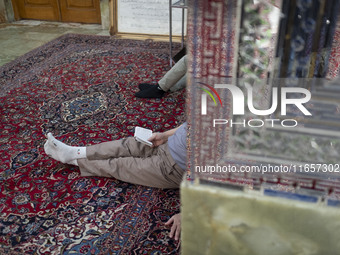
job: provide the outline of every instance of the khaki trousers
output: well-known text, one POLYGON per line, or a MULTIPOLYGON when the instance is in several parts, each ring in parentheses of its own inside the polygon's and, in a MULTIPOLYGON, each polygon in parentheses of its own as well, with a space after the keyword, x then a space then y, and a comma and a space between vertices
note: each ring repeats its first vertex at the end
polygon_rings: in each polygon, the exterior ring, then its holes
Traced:
POLYGON ((159 86, 163 89, 161 90, 167 91, 171 88, 175 86, 179 82, 181 83, 185 82, 185 77, 187 70, 186 56, 184 56, 164 75, 162 79, 158 81, 159 86))
POLYGON ((153 148, 136 141, 132 136, 124 139, 108 142, 86 147, 86 159, 79 159, 77 160, 82 176, 90 176, 113 177, 122 181, 147 186, 161 188, 179 188, 179 186, 185 171, 178 166, 173 159, 169 151, 167 143, 157 147, 153 148))

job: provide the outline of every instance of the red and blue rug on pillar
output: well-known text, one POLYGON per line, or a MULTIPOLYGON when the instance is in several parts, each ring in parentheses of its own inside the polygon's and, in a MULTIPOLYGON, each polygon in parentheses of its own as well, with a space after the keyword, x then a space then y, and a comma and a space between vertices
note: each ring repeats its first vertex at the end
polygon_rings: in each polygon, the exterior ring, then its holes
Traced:
POLYGON ((179 212, 179 190, 164 190, 134 185, 113 179, 80 177, 78 168, 62 164, 49 158, 44 152, 43 147, 46 133, 51 132, 59 139, 71 145, 88 145, 131 136, 135 126, 150 128, 156 131, 164 131, 177 126, 185 120, 185 96, 183 91, 172 93, 161 99, 139 99, 134 96, 140 82, 157 82, 169 68, 169 43, 116 39, 109 37, 73 35, 63 36, 35 50, 0 68, 0 102, 1 111, 0 134, 0 254, 179 254, 178 243, 168 237, 169 231, 164 224, 172 215, 179 212))

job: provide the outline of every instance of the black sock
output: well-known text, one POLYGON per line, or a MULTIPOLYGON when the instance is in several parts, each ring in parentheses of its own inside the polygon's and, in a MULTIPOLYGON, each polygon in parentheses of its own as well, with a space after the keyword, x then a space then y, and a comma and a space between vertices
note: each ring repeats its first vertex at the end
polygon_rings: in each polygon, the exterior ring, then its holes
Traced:
POLYGON ((157 86, 157 84, 144 83, 140 83, 138 86, 140 90, 145 90, 153 86, 157 86))
POLYGON ((143 98, 162 98, 164 96, 165 92, 166 91, 163 91, 159 85, 157 86, 153 86, 147 89, 143 90, 140 91, 135 94, 136 97, 143 98))

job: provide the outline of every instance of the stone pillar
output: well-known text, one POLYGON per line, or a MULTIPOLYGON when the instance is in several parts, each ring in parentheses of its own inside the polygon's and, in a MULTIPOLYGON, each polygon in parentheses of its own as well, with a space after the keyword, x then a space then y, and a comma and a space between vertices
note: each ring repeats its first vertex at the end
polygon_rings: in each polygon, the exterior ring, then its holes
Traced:
MULTIPOLYGON (((292 69, 299 73, 299 65, 289 63, 298 63, 304 67, 310 64, 302 61, 307 54, 324 56, 321 46, 326 45, 338 67, 340 27, 335 25, 340 11, 340 2, 335 0, 317 1, 282 1, 283 6, 276 1, 226 0, 188 0, 188 43, 187 116, 189 131, 187 180, 181 185, 182 225, 181 246, 183 255, 200 254, 260 255, 318 254, 340 254, 338 238, 340 226, 340 138, 339 128, 340 118, 340 81, 329 84, 317 79, 303 80, 286 79, 287 84, 274 84, 286 88, 304 88, 313 95, 306 106, 312 113, 312 117, 291 109, 281 116, 279 111, 264 117, 282 120, 295 119, 299 124, 298 128, 288 128, 282 125, 259 128, 250 125, 240 128, 241 119, 234 118, 241 115, 244 122, 261 118, 256 115, 233 114, 233 99, 228 88, 221 86, 227 84, 240 88, 240 77, 263 80, 268 89, 258 90, 258 103, 266 102, 274 93, 271 86, 275 77, 271 69, 286 63, 287 69, 292 69), (287 19, 287 15, 273 15, 281 20, 278 26, 267 26, 270 20, 268 8, 274 7, 284 13, 293 13, 297 18, 287 19), (295 32, 297 28, 306 30, 305 38, 300 38, 301 33, 295 32), (321 43, 317 33, 312 33, 315 27, 323 35, 321 43), (215 120, 223 120, 224 125, 214 126, 215 120), (237 120, 239 126, 233 128, 229 122, 237 120), (279 28, 275 37, 270 27, 279 28), (289 50, 291 46, 295 46, 295 55, 289 50), (319 13, 315 21, 312 16, 315 12, 319 13), (267 47, 275 41, 275 48, 267 47), (285 41, 295 37, 293 43, 285 41), (316 52, 312 52, 312 45, 316 46, 316 52)), ((244 82, 243 89, 256 88, 256 84, 249 79, 244 82)))
POLYGON ((107 30, 111 29, 110 28, 110 11, 114 11, 112 10, 110 10, 109 0, 101 0, 100 3, 101 17, 101 21, 102 29, 107 30))
POLYGON ((321 203, 315 196, 294 196, 295 200, 283 198, 289 194, 284 192, 272 193, 265 195, 265 191, 241 190, 205 185, 197 185, 184 182, 181 187, 182 219, 182 240, 181 255, 188 255, 220 255, 224 254, 237 255, 296 255, 300 254, 309 255, 339 254, 340 246, 338 239, 340 232, 340 209, 321 203))

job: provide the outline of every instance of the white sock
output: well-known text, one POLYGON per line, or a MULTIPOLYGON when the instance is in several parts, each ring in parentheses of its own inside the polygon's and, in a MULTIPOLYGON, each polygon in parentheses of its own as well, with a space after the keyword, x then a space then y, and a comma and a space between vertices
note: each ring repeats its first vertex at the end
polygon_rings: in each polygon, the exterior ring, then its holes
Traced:
POLYGON ((86 147, 80 147, 70 146, 65 144, 53 137, 52 133, 48 133, 48 139, 45 144, 44 147, 45 153, 54 159, 60 161, 60 162, 74 165, 78 165, 77 163, 77 159, 86 158, 86 147))

